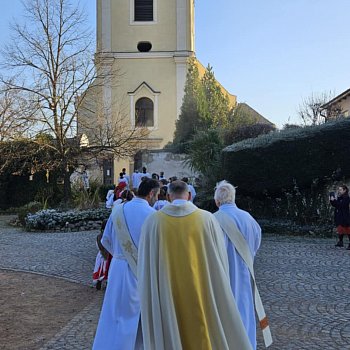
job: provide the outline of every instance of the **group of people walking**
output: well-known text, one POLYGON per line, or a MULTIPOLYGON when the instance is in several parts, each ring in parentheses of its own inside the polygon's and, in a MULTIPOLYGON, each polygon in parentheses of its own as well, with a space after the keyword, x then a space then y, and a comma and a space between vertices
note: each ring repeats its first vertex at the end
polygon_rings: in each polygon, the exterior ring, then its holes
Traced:
MULTIPOLYGON (((171 176, 168 180, 164 177, 164 173, 162 170, 159 174, 157 173, 148 174, 146 167, 143 167, 140 173, 137 169, 132 175, 132 179, 130 182, 130 176, 126 174, 126 170, 124 167, 119 175, 118 184, 108 191, 106 197, 106 208, 111 209, 115 204, 119 204, 126 200, 130 200, 137 192, 140 184, 143 179, 148 178, 157 180, 160 184, 159 202, 154 204, 154 208, 158 210, 165 204, 167 203, 166 198, 166 194, 169 184, 173 181, 177 180, 177 176, 171 176)), ((186 182, 189 188, 190 192, 190 198, 189 200, 193 202, 196 196, 196 191, 193 185, 189 183, 188 177, 183 177, 182 181, 186 182)))
POLYGON ((111 257, 108 275, 108 283, 93 346, 94 350, 120 349, 124 350, 143 349, 155 350, 160 349, 256 349, 256 311, 267 347, 272 341, 268 323, 255 281, 253 261, 261 241, 261 228, 250 214, 238 208, 235 203, 235 187, 225 181, 220 182, 215 189, 214 198, 219 210, 214 214, 198 208, 191 201, 191 190, 186 182, 177 179, 165 185, 161 180, 145 176, 140 183, 133 198, 114 205, 100 241, 103 247, 111 257), (158 210, 154 208, 161 190, 165 193, 167 203, 158 210))
MULTIPOLYGON (((135 171, 131 184, 124 168, 120 176, 120 180, 113 193, 113 201, 108 201, 112 212, 96 240, 99 249, 94 274, 95 287, 100 290, 102 281, 108 279, 108 283, 92 350, 126 349, 144 349, 148 350, 167 349, 256 349, 256 313, 266 346, 272 343, 271 333, 255 280, 253 262, 261 242, 261 228, 249 213, 238 208, 235 202, 236 189, 226 181, 219 182, 215 190, 214 199, 219 211, 212 214, 195 206, 192 202, 196 194, 194 189, 189 186, 187 177, 179 181, 175 176, 166 181, 163 173, 150 175, 144 167, 141 173, 135 171)), ((349 244, 346 249, 350 250, 350 200, 348 186, 340 185, 336 193, 330 193, 330 204, 335 208, 334 217, 339 239, 335 247, 344 247, 344 235, 349 236, 349 244)))

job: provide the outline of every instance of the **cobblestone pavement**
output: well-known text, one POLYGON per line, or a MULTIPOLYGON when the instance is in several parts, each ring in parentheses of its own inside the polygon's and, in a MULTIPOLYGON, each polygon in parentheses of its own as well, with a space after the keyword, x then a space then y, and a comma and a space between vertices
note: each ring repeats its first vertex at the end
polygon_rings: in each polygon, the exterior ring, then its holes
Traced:
MULTIPOLYGON (((334 247, 335 240, 298 237, 265 235, 255 263, 256 273, 259 288, 269 319, 274 342, 270 349, 343 349, 350 349, 350 271, 349 267, 350 251, 334 247)), ((95 240, 97 231, 69 233, 26 233, 16 229, 0 226, 0 269, 10 269, 38 273, 65 279, 87 285, 91 283, 91 273, 96 253, 95 240)), ((99 316, 103 293, 100 293, 97 301, 89 305, 72 319, 69 323, 40 350, 79 350, 90 349, 99 316)), ((258 331, 258 348, 263 349, 260 332, 258 331)))
MULTIPOLYGON (((258 284, 269 320, 274 341, 270 349, 342 349, 350 349, 350 272, 349 268, 350 252, 342 248, 334 248, 335 239, 321 239, 300 237, 276 236, 266 235, 263 239, 262 245, 255 262, 255 266, 258 284)), ((259 348, 263 348, 260 336, 259 343, 259 348)))

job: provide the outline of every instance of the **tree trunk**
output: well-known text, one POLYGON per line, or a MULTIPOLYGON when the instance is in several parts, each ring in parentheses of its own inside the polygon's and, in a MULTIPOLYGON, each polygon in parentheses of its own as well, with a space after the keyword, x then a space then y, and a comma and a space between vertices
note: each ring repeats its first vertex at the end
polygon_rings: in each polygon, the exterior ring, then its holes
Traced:
POLYGON ((71 172, 65 168, 63 171, 64 171, 64 203, 68 204, 69 202, 70 204, 72 192, 71 191, 71 185, 70 180, 71 172))

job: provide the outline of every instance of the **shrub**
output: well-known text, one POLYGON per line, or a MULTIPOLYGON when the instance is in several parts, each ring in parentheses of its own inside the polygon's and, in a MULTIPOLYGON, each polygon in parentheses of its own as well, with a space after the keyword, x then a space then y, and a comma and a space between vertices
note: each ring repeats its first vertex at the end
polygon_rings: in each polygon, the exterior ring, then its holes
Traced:
POLYGON ((220 157, 220 152, 223 146, 223 144, 220 133, 219 129, 209 129, 209 130, 197 132, 189 143, 189 150, 186 161, 189 166, 193 169, 195 169, 200 172, 206 176, 218 170, 219 163, 220 157))
POLYGON ((261 135, 267 134, 271 132, 276 130, 275 126, 271 124, 263 123, 258 123, 254 124, 248 125, 243 125, 238 127, 235 129, 227 131, 224 135, 225 144, 230 144, 251 138, 255 138, 261 135))
POLYGON ((35 200, 41 203, 42 209, 47 209, 48 207, 48 203, 51 197, 52 198, 54 195, 54 191, 52 187, 49 187, 45 188, 40 188, 35 196, 35 200))
POLYGON ((309 188, 315 179, 321 182, 340 179, 344 176, 348 178, 350 174, 350 164, 347 160, 350 143, 350 119, 339 121, 316 126, 285 130, 280 132, 274 132, 234 144, 224 149, 222 153, 221 163, 224 177, 228 180, 239 186, 242 193, 256 196, 260 196, 267 191, 271 194, 280 194, 283 188, 288 191, 292 190, 296 181, 300 189, 309 188))
POLYGON ((103 202, 106 201, 106 195, 108 191, 112 189, 114 190, 115 186, 113 185, 101 185, 99 188, 98 192, 100 200, 101 201, 103 202))
POLYGON ((36 213, 27 215, 25 222, 26 229, 31 230, 51 230, 63 228, 70 224, 80 223, 84 223, 88 221, 102 221, 108 218, 111 212, 110 210, 102 208, 98 209, 79 211, 74 210, 63 212, 58 211, 54 209, 42 210, 36 213))
POLYGON ((31 202, 17 209, 18 217, 18 219, 20 223, 20 224, 24 226, 26 223, 26 218, 28 214, 32 214, 42 209, 42 204, 39 202, 31 202))
POLYGON ((78 184, 74 184, 72 187, 72 197, 74 206, 79 210, 83 210, 87 209, 98 208, 100 205, 101 200, 100 198, 99 191, 100 185, 101 185, 99 181, 95 179, 96 180, 90 180, 90 185, 89 189, 85 189, 78 184))

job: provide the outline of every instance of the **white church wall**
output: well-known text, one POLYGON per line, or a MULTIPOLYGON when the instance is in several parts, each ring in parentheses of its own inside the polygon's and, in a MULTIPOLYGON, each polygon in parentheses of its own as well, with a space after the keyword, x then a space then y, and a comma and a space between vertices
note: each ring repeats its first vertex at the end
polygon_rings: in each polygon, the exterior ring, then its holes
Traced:
POLYGON ((142 154, 142 166, 145 166, 150 174, 155 173, 159 174, 162 171, 164 171, 164 175, 167 180, 169 177, 176 176, 180 179, 184 177, 188 177, 191 181, 199 174, 191 170, 189 166, 185 163, 185 154, 175 154, 170 152, 162 151, 144 151, 142 154))

